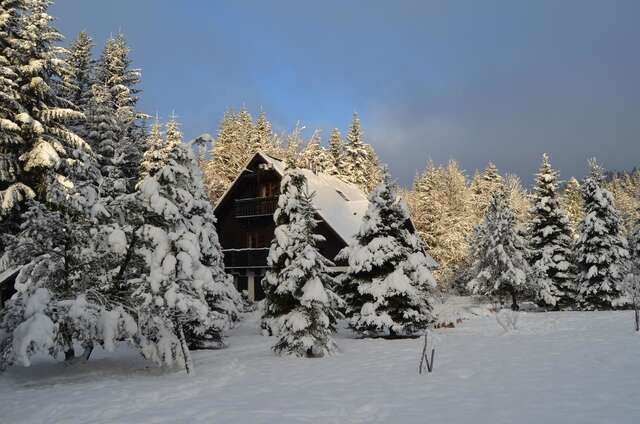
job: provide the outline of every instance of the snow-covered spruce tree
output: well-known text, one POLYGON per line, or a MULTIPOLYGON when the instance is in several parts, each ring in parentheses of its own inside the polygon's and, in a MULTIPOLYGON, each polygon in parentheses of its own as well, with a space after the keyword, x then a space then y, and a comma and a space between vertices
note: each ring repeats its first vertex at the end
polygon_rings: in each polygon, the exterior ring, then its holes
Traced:
POLYGON ((57 184, 60 175, 56 170, 59 160, 72 150, 86 149, 84 142, 68 128, 67 123, 72 120, 82 118, 82 114, 68 107, 66 102, 57 93, 55 89, 59 84, 65 63, 58 58, 64 50, 54 45, 62 36, 49 25, 52 19, 48 14, 49 0, 34 0, 27 2, 3 2, 5 10, 3 17, 4 47, 2 57, 3 83, 8 89, 2 93, 2 110, 0 155, 0 207, 6 214, 23 200, 37 195, 40 200, 44 199, 52 184, 57 184))
POLYGON ((137 86, 140 81, 141 70, 131 68, 130 50, 123 35, 119 34, 108 39, 96 67, 96 83, 101 85, 110 93, 113 110, 119 122, 120 130, 114 154, 113 165, 117 166, 127 185, 127 192, 133 192, 135 186, 139 179, 139 165, 146 147, 146 135, 143 121, 148 116, 136 110, 137 103, 140 90, 137 86))
POLYGON ((166 125, 165 135, 164 139, 161 129, 159 121, 157 117, 147 138, 147 147, 141 165, 141 175, 143 178, 147 176, 152 176, 167 163, 170 153, 176 144, 182 143, 182 136, 176 116, 172 115, 166 125))
MULTIPOLYGON (((92 49, 94 46, 93 41, 87 33, 82 31, 72 43, 65 55, 66 67, 63 76, 63 89, 61 94, 69 103, 69 105, 86 114, 89 103, 93 95, 92 88, 94 81, 93 70, 92 49)), ((73 128, 76 134, 86 140, 88 132, 84 124, 85 120, 79 120, 73 123, 73 128)))
POLYGON ((496 166, 493 162, 490 162, 482 173, 476 172, 471 183, 471 189, 473 196, 473 202, 476 213, 476 221, 477 223, 481 222, 495 192, 503 189, 502 176, 500 175, 496 166))
POLYGON ((74 343, 79 343, 85 349, 84 358, 88 357, 94 345, 98 344, 111 351, 116 341, 132 339, 137 330, 134 318, 125 305, 115 299, 105 297, 99 282, 102 274, 101 255, 94 247, 93 238, 97 236, 97 230, 94 224, 83 211, 79 211, 69 204, 62 206, 59 202, 57 211, 50 210, 41 203, 33 201, 27 211, 21 232, 9 242, 10 250, 3 260, 9 260, 12 266, 23 264, 16 281, 16 293, 9 301, 0 321, 0 333, 4 334, 0 343, 1 368, 16 363, 28 367, 32 354, 47 353, 54 357, 64 353, 65 360, 75 359, 74 343))
POLYGON ((18 158, 33 144, 31 138, 23 138, 21 134, 22 123, 20 118, 24 107, 20 104, 19 76, 15 68, 20 65, 14 51, 16 44, 20 42, 20 26, 22 22, 21 15, 24 11, 24 1, 14 0, 1 0, 0 6, 0 70, 0 233, 16 232, 19 212, 16 207, 27 198, 35 197, 35 187, 31 186, 21 173, 22 166, 18 158), (10 213, 15 216, 9 217, 10 213))
POLYGON ((279 208, 275 215, 276 221, 287 221, 277 226, 275 238, 271 246, 269 260, 274 266, 267 275, 265 285, 268 289, 268 311, 272 313, 277 310, 276 315, 278 340, 274 347, 276 353, 293 355, 301 357, 320 357, 335 352, 336 346, 330 334, 335 331, 337 313, 334 307, 337 297, 331 290, 333 282, 326 269, 333 264, 319 253, 316 244, 325 238, 315 233, 316 224, 315 210, 312 204, 312 195, 308 191, 304 174, 297 170, 289 170, 283 178, 282 187, 284 191, 279 200, 279 208))
POLYGON ((332 162, 329 156, 329 154, 321 144, 320 130, 315 130, 306 147, 301 153, 299 159, 299 166, 303 168, 309 169, 317 173, 323 173, 332 162))
POLYGON ((278 200, 278 207, 274 214, 274 220, 276 227, 267 258, 268 270, 262 281, 262 285, 265 295, 264 309, 261 321, 261 327, 264 333, 270 335, 277 335, 280 327, 279 319, 293 308, 295 300, 291 291, 278 291, 279 277, 295 258, 296 250, 300 251, 300 246, 289 246, 288 229, 296 217, 300 217, 303 212, 303 206, 302 193, 296 184, 304 185, 302 180, 305 176, 300 176, 298 172, 288 169, 281 181, 280 192, 278 200))
POLYGON ((471 248, 473 261, 469 274, 474 277, 468 284, 468 288, 473 293, 490 296, 511 296, 513 310, 519 309, 516 296, 528 290, 528 276, 531 271, 526 259, 526 243, 518 233, 516 227, 516 219, 503 190, 498 190, 494 192, 483 222, 476 227, 471 248))
POLYGON ((424 172, 415 177, 412 190, 408 194, 408 202, 412 219, 418 233, 425 244, 427 249, 439 265, 434 273, 439 283, 445 288, 454 274, 455 269, 465 261, 468 248, 467 238, 473 227, 473 212, 471 202, 471 193, 467 185, 465 176, 455 161, 451 161, 445 166, 436 166, 433 162, 429 162, 424 172))
POLYGON ((364 143, 362 131, 358 114, 354 112, 351 126, 347 135, 344 147, 344 156, 342 162, 343 169, 340 175, 342 179, 358 186, 368 192, 381 181, 381 174, 377 158, 371 147, 364 143))
POLYGON ((565 308, 575 304, 577 292, 575 285, 575 274, 572 263, 572 253, 573 243, 569 221, 565 211, 561 208, 557 188, 557 171, 552 168, 547 154, 544 154, 540 168, 537 175, 533 196, 534 204, 530 211, 531 219, 528 230, 529 244, 531 251, 529 262, 533 269, 538 271, 535 275, 533 284, 540 304, 550 307, 565 308))
POLYGON ((627 242, 622 233, 622 222, 615 207, 612 194, 602 187, 603 179, 602 170, 594 159, 590 162, 591 170, 590 176, 586 178, 582 185, 582 191, 585 215, 580 225, 580 236, 576 243, 575 254, 575 261, 577 272, 576 282, 578 286, 580 303, 581 307, 588 310, 603 309, 610 309, 618 305, 616 303, 621 294, 620 287, 623 276, 623 267, 629 255, 627 248, 627 242))
POLYGON ((344 146, 340 132, 336 127, 331 132, 329 141, 328 156, 329 162, 325 170, 326 173, 330 175, 334 175, 338 176, 343 174, 344 169, 343 158, 344 150, 344 146))
POLYGON ((567 182, 562 195, 562 207, 566 210, 570 222, 572 238, 577 239, 579 235, 579 225, 584 216, 583 202, 580 184, 575 177, 571 177, 567 182))
POLYGON ((230 316, 238 312, 233 310, 239 297, 223 270, 221 249, 217 237, 212 207, 205 195, 200 172, 191 151, 179 142, 173 146, 166 165, 153 176, 148 176, 140 183, 138 195, 146 210, 145 224, 139 230, 139 239, 142 245, 138 251, 144 258, 146 266, 133 298, 138 302, 138 322, 140 329, 140 345, 143 355, 159 364, 168 365, 175 363, 183 364, 190 373, 193 369, 188 344, 196 341, 189 335, 206 338, 219 338, 222 331, 230 325, 230 316))
POLYGON ((369 196, 369 205, 361 226, 352 243, 340 253, 340 257, 348 259, 348 270, 343 278, 341 291, 347 304, 346 312, 350 317, 349 326, 363 335, 372 336, 385 335, 393 337, 411 335, 425 329, 434 321, 431 292, 436 283, 429 269, 429 264, 423 251, 419 237, 408 230, 407 222, 409 218, 407 209, 397 194, 397 190, 385 168, 383 174, 383 181, 369 196))

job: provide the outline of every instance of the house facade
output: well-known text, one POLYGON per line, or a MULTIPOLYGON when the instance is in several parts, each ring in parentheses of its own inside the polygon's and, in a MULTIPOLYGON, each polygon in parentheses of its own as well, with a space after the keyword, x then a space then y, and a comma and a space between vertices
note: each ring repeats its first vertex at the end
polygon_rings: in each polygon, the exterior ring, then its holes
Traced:
MULTIPOLYGON (((274 235, 275 226, 273 215, 277 207, 281 179, 286 165, 280 160, 258 152, 248 163, 216 205, 217 230, 223 250, 226 272, 234 276, 235 283, 239 291, 246 291, 252 300, 261 300, 264 296, 261 281, 267 270, 267 257, 271 241, 274 235)), ((313 202, 317 212, 318 225, 317 230, 326 240, 318 244, 320 253, 332 260, 358 230, 368 204, 366 196, 357 187, 346 183, 333 176, 315 173, 309 170, 302 170, 307 178, 308 190, 315 194, 313 202)), ((339 271, 343 264, 337 263, 334 271, 339 271)))
MULTIPOLYGON (((247 291, 249 299, 258 300, 264 298, 261 282, 268 268, 267 259, 270 243, 274 236, 275 225, 273 215, 277 207, 280 183, 285 170, 285 162, 260 152, 252 157, 230 187, 219 200, 215 208, 218 235, 223 249, 226 272, 234 276, 235 285, 239 291, 247 291)), ((359 229, 368 206, 367 196, 357 187, 332 176, 303 169, 310 192, 314 193, 313 203, 317 213, 318 226, 317 230, 326 240, 318 244, 319 252, 336 264, 332 271, 339 272, 345 269, 345 263, 335 262, 335 257, 350 241, 359 229)), ((413 231, 413 225, 409 220, 406 225, 413 231)), ((427 255, 435 268, 436 263, 427 255)))

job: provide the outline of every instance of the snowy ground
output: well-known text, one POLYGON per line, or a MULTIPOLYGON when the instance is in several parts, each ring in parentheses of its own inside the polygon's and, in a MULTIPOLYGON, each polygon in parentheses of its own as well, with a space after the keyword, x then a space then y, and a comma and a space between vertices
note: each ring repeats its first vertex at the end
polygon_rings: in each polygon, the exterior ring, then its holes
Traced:
POLYGON ((97 354, 90 364, 68 368, 61 364, 39 363, 27 369, 13 368, 0 377, 0 423, 378 423, 616 423, 640 423, 640 336, 633 333, 630 312, 589 313, 521 313, 518 332, 504 335, 492 316, 465 321, 459 328, 438 330, 439 340, 434 373, 418 376, 417 369, 421 340, 356 340, 343 331, 337 339, 343 353, 335 357, 314 360, 275 357, 270 351, 272 339, 257 335, 255 315, 249 316, 229 338, 230 346, 227 350, 195 352, 196 376, 190 378, 180 371, 162 371, 146 364, 125 348, 116 355, 97 354))

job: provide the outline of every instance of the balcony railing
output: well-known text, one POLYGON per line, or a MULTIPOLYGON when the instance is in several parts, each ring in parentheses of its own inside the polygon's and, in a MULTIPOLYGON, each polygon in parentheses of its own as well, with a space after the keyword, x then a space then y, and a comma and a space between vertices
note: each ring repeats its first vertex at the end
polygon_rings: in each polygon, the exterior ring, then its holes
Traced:
POLYGON ((278 197, 264 197, 260 198, 237 199, 235 202, 235 214, 236 218, 249 217, 268 216, 273 215, 277 207, 278 197))
POLYGON ((269 250, 269 246, 263 248, 253 248, 231 249, 223 249, 224 259, 224 264, 226 269, 235 268, 267 268, 267 258, 269 250))

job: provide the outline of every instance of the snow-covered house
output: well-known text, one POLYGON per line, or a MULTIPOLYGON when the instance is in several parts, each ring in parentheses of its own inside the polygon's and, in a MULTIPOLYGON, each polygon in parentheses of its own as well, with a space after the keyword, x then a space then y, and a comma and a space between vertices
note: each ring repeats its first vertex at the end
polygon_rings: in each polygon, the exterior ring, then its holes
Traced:
MULTIPOLYGON (((273 215, 277 206, 280 184, 285 168, 284 162, 259 151, 249 161, 230 187, 219 200, 215 209, 219 237, 223 250, 226 271, 234 276, 237 288, 241 291, 247 291, 250 298, 256 300, 263 299, 264 295, 260 282, 267 269, 267 256, 275 227, 273 215)), ((332 261, 340 250, 347 246, 353 236, 358 230, 368 206, 367 196, 358 187, 342 181, 334 176, 303 170, 307 178, 309 192, 316 193, 313 200, 319 222, 317 230, 326 240, 318 245, 321 253, 332 261)), ((344 263, 336 263, 335 272, 340 271, 344 263)), ((413 224, 409 221, 407 225, 413 230, 413 224)))

